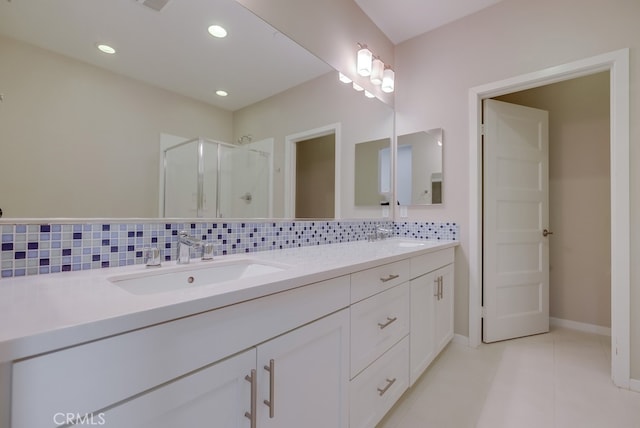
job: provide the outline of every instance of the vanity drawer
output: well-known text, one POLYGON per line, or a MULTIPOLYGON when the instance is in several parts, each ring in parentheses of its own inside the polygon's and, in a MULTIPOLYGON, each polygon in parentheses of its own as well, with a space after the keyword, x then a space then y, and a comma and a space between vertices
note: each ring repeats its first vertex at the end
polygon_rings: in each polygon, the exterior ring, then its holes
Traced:
POLYGON ((349 302, 349 276, 344 276, 188 317, 31 358, 15 362, 12 368, 12 402, 11 406, 12 428, 54 427, 53 418, 58 412, 84 414, 102 409, 122 400, 188 373, 348 306, 349 302))
POLYGON ((410 264, 409 259, 383 265, 377 267, 354 273, 351 276, 351 303, 355 303, 368 297, 381 292, 409 280, 410 264))
POLYGON ((351 364, 350 377, 353 378, 392 346, 409 333, 410 321, 410 290, 409 283, 405 283, 360 302, 351 306, 351 364))
POLYGON ((446 249, 414 257, 410 259, 410 279, 413 279, 424 274, 428 273, 454 262, 454 248, 448 248, 446 249))
POLYGON ((350 383, 350 400, 351 404, 350 419, 350 428, 373 428, 385 415, 408 388, 409 378, 409 338, 405 337, 354 379, 350 383))

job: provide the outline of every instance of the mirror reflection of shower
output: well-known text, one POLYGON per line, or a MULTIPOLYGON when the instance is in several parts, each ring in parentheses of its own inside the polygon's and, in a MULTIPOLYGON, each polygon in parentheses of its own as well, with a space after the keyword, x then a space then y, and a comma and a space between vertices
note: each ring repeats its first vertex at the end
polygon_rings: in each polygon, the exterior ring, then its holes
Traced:
POLYGON ((251 143, 253 139, 252 135, 248 134, 249 135, 244 135, 238 138, 237 140, 237 144, 242 145, 251 143))
POLYGON ((239 137, 237 145, 202 138, 186 139, 163 134, 161 140, 160 215, 167 218, 245 218, 268 217, 273 215, 272 195, 273 191, 273 138, 254 142, 250 135, 239 137))

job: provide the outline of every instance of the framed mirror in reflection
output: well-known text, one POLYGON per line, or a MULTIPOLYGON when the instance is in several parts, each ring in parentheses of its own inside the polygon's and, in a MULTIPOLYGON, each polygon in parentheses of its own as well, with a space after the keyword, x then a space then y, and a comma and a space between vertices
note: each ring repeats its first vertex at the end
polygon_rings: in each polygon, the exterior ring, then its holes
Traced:
POLYGON ((440 127, 430 130, 401 135, 397 137, 396 169, 397 173, 397 197, 399 205, 420 205, 443 204, 443 131, 440 127))
MULTIPOLYGON (((0 204, 6 218, 154 218, 164 215, 163 155, 168 137, 172 146, 194 140, 224 143, 221 153, 209 154, 203 164, 204 171, 216 168, 216 177, 202 182, 192 169, 201 167, 190 153, 183 169, 172 170, 179 178, 171 196, 180 202, 182 215, 226 218, 285 217, 286 186, 285 148, 287 136, 335 123, 339 124, 337 188, 351 188, 353 145, 361 141, 390 138, 393 127, 393 109, 378 100, 371 100, 338 82, 336 71, 233 0, 184 0, 167 2, 160 12, 133 0, 93 2, 75 0, 0 2, 0 92, 3 96, 0 105, 0 204), (226 26, 227 38, 215 38, 206 31, 211 24, 226 26), (95 47, 100 43, 110 43, 116 54, 106 55, 95 47), (213 198, 227 201, 227 208, 211 210, 213 198), (372 117, 380 125, 373 128, 365 126, 372 117), (270 176, 253 173, 265 168, 270 176), (199 182, 206 193, 198 193, 199 182), (228 96, 215 95, 223 89, 228 96), (180 179, 184 171, 189 180, 180 179), (259 200, 263 208, 254 209, 259 200)), ((341 192, 338 216, 345 218, 379 217, 379 211, 356 208, 352 192, 341 192)), ((182 149, 195 151, 198 144, 185 144, 182 149)))
POLYGON ((389 206, 391 198, 391 174, 392 166, 390 152, 390 138, 386 138, 378 140, 365 142, 356 144, 355 149, 355 168, 354 172, 355 178, 355 196, 354 201, 356 206, 389 206))

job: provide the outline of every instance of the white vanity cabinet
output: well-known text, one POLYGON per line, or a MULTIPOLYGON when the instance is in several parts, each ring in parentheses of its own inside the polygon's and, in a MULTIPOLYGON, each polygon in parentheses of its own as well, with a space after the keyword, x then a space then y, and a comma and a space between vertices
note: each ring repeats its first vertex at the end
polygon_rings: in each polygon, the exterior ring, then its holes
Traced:
POLYGON ((348 310, 343 310, 276 338, 249 350, 162 386, 103 412, 94 413, 93 418, 104 422, 103 426, 117 428, 173 428, 177 427, 264 428, 271 427, 296 428, 303 426, 312 428, 347 427, 347 384, 348 310))
POLYGON ((454 248, 447 248, 351 274, 351 333, 350 428, 373 428, 378 423, 453 337, 453 326, 454 248))
POLYGON ((412 278, 410 282, 411 298, 410 367, 410 384, 413 385, 423 372, 453 337, 453 324, 454 258, 453 249, 448 249, 431 254, 428 259, 423 256, 412 259, 412 278))
MULTIPOLYGON (((179 401, 172 391, 184 391, 191 382, 198 384, 215 373, 226 358, 247 350, 255 353, 252 366, 256 371, 256 426, 298 427, 305 418, 315 419, 322 426, 346 427, 347 413, 348 352, 349 325, 347 308, 349 304, 349 276, 343 276, 215 310, 15 362, 12 368, 11 428, 55 427, 59 425, 60 414, 92 415, 95 421, 105 409, 125 415, 143 412, 148 402, 179 401), (274 400, 275 417, 265 416, 264 400, 274 400), (272 358, 275 362, 274 376, 270 378, 264 374, 272 358), (272 385, 278 393, 269 395, 272 385)), ((235 400, 239 394, 244 396, 234 408, 233 413, 240 413, 239 426, 246 426, 244 413, 250 410, 250 382, 243 380, 252 370, 242 364, 236 365, 233 356, 230 377, 219 385, 213 382, 194 395, 188 406, 201 406, 194 401, 203 400, 212 411, 216 394, 235 400)), ((142 419, 160 420, 179 417, 183 409, 160 405, 150 407, 155 414, 139 415, 142 419)), ((111 425, 107 418, 103 426, 116 428, 146 426, 144 421, 140 425, 123 423, 111 425)), ((173 426, 201 426, 209 420, 217 427, 216 416, 212 413, 200 424, 179 424, 173 426)), ((225 406, 223 414, 231 410, 225 406)))
POLYGON ((88 329, 102 323, 130 326, 86 336, 94 340, 74 344, 52 345, 39 355, 24 354, 0 364, 0 396, 10 396, 10 404, 0 407, 11 415, 0 419, 0 428, 38 428, 97 425, 109 428, 164 428, 206 426, 221 428, 373 428, 422 373, 453 336, 454 247, 450 245, 419 252, 402 250, 392 241, 365 249, 371 256, 352 265, 339 264, 332 279, 328 271, 294 279, 281 291, 242 300, 213 309, 203 299, 186 313, 149 320, 144 312, 132 312, 114 320, 104 319, 69 327, 63 334, 74 335, 73 328, 88 329), (147 322, 134 329, 136 318, 147 322))

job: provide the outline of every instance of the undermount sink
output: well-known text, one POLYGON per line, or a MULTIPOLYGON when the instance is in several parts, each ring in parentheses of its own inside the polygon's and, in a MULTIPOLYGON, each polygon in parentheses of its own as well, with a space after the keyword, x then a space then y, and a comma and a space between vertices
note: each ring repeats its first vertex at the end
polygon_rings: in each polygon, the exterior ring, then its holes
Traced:
POLYGON ((269 264, 249 259, 217 262, 203 262, 193 265, 189 265, 170 267, 151 268, 142 272, 111 277, 107 279, 124 290, 133 294, 140 295, 152 294, 171 291, 176 291, 216 284, 283 271, 286 267, 279 265, 269 264))
POLYGON ((423 242, 413 242, 401 241, 403 242, 398 242, 397 245, 402 248, 412 248, 417 247, 424 246, 427 244, 423 242))

